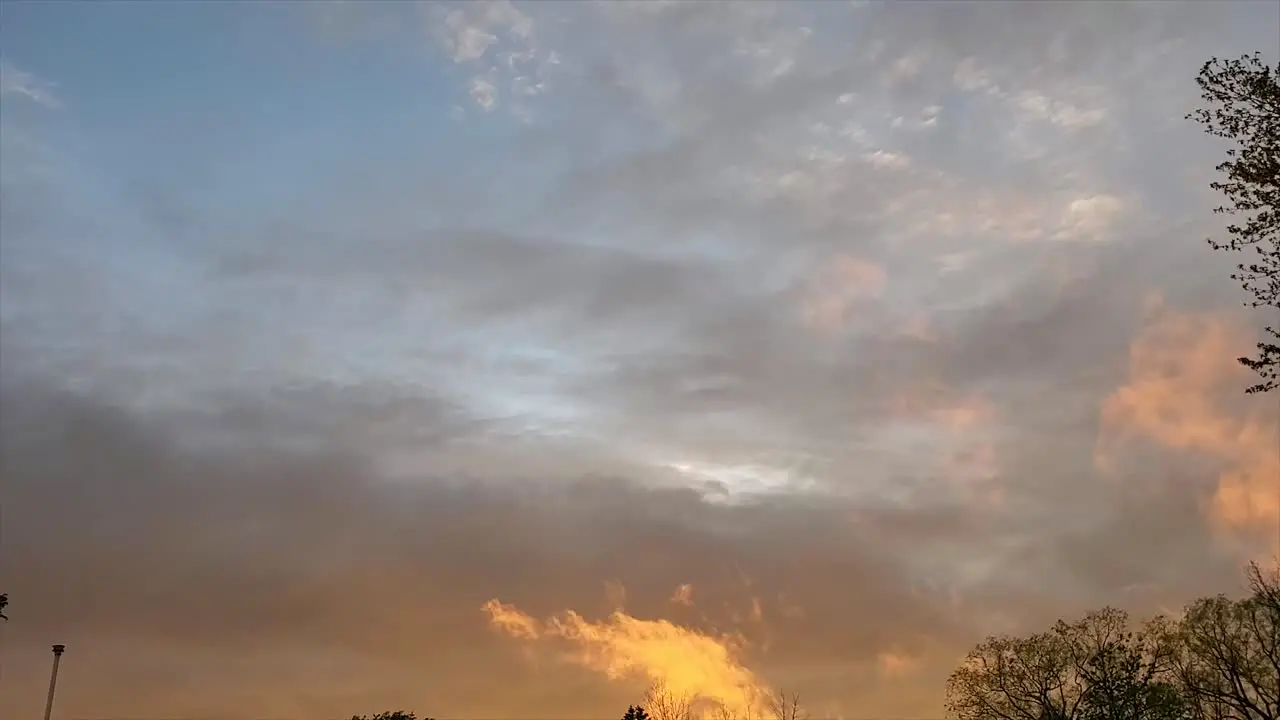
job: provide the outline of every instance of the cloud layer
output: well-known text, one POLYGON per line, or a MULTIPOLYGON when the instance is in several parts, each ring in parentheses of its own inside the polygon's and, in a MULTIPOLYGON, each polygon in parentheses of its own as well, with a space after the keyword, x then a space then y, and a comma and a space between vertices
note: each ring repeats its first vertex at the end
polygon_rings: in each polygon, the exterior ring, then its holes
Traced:
POLYGON ((68 643, 58 703, 66 717, 336 717, 403 705, 440 718, 601 718, 618 716, 653 681, 733 705, 755 689, 799 691, 816 717, 939 717, 944 676, 985 633, 1024 629, 1107 602, 1145 613, 1239 586, 1241 563, 1276 549, 1280 502, 1280 417, 1273 398, 1246 397, 1247 372, 1234 363, 1263 323, 1240 307, 1229 264, 1201 242, 1218 228, 1208 184, 1221 149, 1181 119, 1197 100, 1192 77, 1207 57, 1261 51, 1275 61, 1278 9, 1268 4, 470 2, 453 4, 230 6, 212 19, 163 10, 132 44, 105 14, 93 47, 161 48, 160 35, 235 26, 243 63, 197 43, 147 89, 137 75, 159 71, 117 58, 85 70, 59 22, 6 8, 7 33, 52 38, 44 51, 4 35, 0 236, 0 458, 5 506, 0 581, 13 600, 0 654, 0 713, 38 711, 52 642, 68 643))

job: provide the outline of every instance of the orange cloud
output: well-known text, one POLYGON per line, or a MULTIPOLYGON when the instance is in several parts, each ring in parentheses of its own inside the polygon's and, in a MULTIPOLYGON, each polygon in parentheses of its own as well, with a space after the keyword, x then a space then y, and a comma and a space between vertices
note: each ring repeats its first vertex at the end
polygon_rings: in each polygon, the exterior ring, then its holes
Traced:
POLYGON ((983 398, 979 396, 971 396, 962 399, 956 403, 936 408, 931 412, 936 421, 953 434, 960 434, 965 433, 992 422, 995 416, 994 408, 983 398))
POLYGON ((886 285, 886 273, 883 267, 868 261, 848 256, 839 256, 821 272, 810 286, 802 304, 801 313, 804 324, 811 329, 828 333, 836 333, 844 328, 849 313, 858 304, 882 296, 886 285))
POLYGON ((1234 360, 1252 346, 1247 333, 1221 318, 1205 314, 1182 314, 1168 310, 1157 298, 1149 303, 1152 319, 1130 345, 1128 381, 1104 400, 1101 409, 1101 427, 1094 460, 1102 470, 1114 472, 1119 457, 1139 440, 1219 460, 1222 468, 1209 512, 1211 521, 1226 530, 1266 530, 1272 538, 1280 515, 1280 442, 1277 438, 1280 422, 1271 403, 1269 412, 1262 408, 1266 402, 1251 405, 1243 392, 1249 373, 1234 360))
POLYGON ((882 652, 878 655, 877 661, 881 674, 887 678, 899 678, 912 674, 919 666, 919 659, 903 652, 890 650, 882 652))
POLYGON ((971 394, 961 396, 940 383, 925 381, 890 400, 890 412, 900 422, 927 432, 934 438, 933 448, 941 476, 951 482, 966 499, 984 506, 996 506, 1003 502, 1003 494, 999 482, 1000 465, 994 436, 998 423, 998 413, 995 407, 981 395, 971 394))
POLYGON ((1243 422, 1234 438, 1237 461, 1220 475, 1212 507, 1213 518, 1231 528, 1253 528, 1266 532, 1268 537, 1274 538, 1274 532, 1280 520, 1280 441, 1280 423, 1273 418, 1270 423, 1261 421, 1260 415, 1243 422))
POLYGON ((938 334, 930 318, 926 315, 917 313, 908 317, 898 330, 899 334, 925 343, 935 343, 938 339, 938 334))
POLYGON ((492 600, 482 606, 493 628, 519 640, 563 643, 569 646, 564 659, 599 672, 611 680, 638 679, 663 686, 675 696, 711 701, 733 712, 743 713, 751 709, 753 700, 768 692, 768 687, 737 659, 745 642, 739 635, 713 636, 660 619, 652 620, 638 619, 617 610, 602 622, 592 622, 571 610, 540 622, 509 605, 492 600))
POLYGON ((539 625, 535 620, 521 612, 513 606, 501 603, 495 598, 483 604, 482 609, 489 617, 490 624, 495 628, 515 638, 530 640, 536 640, 540 634, 539 625))
POLYGON ((929 423, 939 426, 950 434, 958 434, 993 422, 996 417, 995 408, 984 397, 974 394, 960 396, 954 390, 935 380, 922 380, 890 400, 889 409, 898 420, 929 423))

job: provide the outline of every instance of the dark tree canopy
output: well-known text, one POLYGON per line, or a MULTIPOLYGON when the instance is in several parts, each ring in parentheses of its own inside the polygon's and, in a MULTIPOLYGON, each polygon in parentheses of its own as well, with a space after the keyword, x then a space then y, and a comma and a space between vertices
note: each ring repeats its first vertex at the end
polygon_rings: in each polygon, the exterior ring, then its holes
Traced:
POLYGON ((1224 718, 1247 720, 1280 720, 1280 574, 1275 569, 1267 572, 1254 565, 1248 571, 1252 593, 1240 601, 1221 596, 1201 599, 1192 604, 1179 624, 1177 651, 1172 666, 1173 674, 1194 707, 1196 720, 1217 720, 1224 718))
POLYGON ((1124 612, 1106 607, 1073 624, 1060 622, 1050 631, 1026 637, 993 637, 976 647, 951 676, 947 685, 947 710, 956 720, 1190 720, 1190 709, 1179 690, 1160 676, 1170 650, 1165 641, 1169 634, 1161 624, 1149 625, 1136 635, 1128 629, 1130 619, 1124 612))
POLYGON ((1264 570, 1255 564, 1248 569, 1249 595, 1235 600, 1224 595, 1201 598, 1191 603, 1177 619, 1159 615, 1132 632, 1126 613, 1106 607, 1072 624, 1060 622, 1048 631, 1024 637, 993 637, 978 645, 951 676, 947 684, 948 715, 955 720, 1280 720, 1280 564, 1264 570))
MULTIPOLYGON (((1257 54, 1228 60, 1213 59, 1204 64, 1196 80, 1206 105, 1187 116, 1202 125, 1208 134, 1231 141, 1226 160, 1215 168, 1226 177, 1210 185, 1225 196, 1226 202, 1214 211, 1234 217, 1223 240, 1208 240, 1214 249, 1248 254, 1233 276, 1252 297, 1248 305, 1280 310, 1280 65, 1268 67, 1257 54)), ((1248 392, 1268 392, 1280 386, 1280 323, 1267 325, 1255 357, 1241 357, 1239 361, 1256 372, 1260 379, 1248 392)))
MULTIPOLYGON (((384 711, 371 716, 354 715, 350 720, 419 720, 416 715, 412 712, 400 710, 394 711, 384 711)), ((423 718, 420 720, 431 720, 431 718, 423 718)))
POLYGON ((649 716, 643 707, 634 705, 628 707, 628 708, 622 719, 623 720, 650 720, 649 716))
POLYGON ((8 601, 8 597, 7 593, 0 593, 0 619, 8 620, 7 615, 5 615, 3 611, 7 608, 8 601))

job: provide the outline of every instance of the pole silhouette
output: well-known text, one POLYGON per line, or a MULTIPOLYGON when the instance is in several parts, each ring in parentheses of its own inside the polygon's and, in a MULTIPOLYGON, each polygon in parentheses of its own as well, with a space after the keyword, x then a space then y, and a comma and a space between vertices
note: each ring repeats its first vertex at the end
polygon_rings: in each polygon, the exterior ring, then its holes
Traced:
POLYGON ((57 678, 61 657, 65 649, 65 645, 57 644, 52 646, 53 657, 54 656, 50 680, 47 697, 44 715, 44 720, 50 720, 54 700, 57 678))

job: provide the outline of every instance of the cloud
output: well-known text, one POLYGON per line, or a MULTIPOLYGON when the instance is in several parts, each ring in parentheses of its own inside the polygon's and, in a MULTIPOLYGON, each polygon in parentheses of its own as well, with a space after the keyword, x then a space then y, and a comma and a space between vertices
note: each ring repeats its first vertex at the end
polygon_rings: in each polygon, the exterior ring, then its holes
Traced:
POLYGON ((454 63, 466 66, 470 73, 468 93, 475 104, 487 113, 502 105, 508 105, 518 117, 528 118, 528 102, 545 91, 548 74, 559 61, 554 54, 542 51, 538 46, 537 23, 533 17, 508 0, 481 0, 480 2, 448 3, 429 6, 425 11, 433 38, 454 63))
POLYGON ((494 110, 497 106, 497 90, 492 81, 484 77, 474 77, 471 81, 470 93, 471 97, 477 105, 487 112, 494 110))
POLYGON ((1071 200, 1065 212, 1064 228, 1059 231, 1061 237, 1069 238, 1073 237, 1094 238, 1105 237, 1108 227, 1123 210, 1123 203, 1116 197, 1105 194, 1098 194, 1071 200))
POLYGON ((566 641, 571 648, 568 658, 613 680, 640 678, 651 684, 660 685, 676 697, 709 700, 736 713, 751 709, 753 700, 768 695, 769 689, 738 660, 742 637, 731 635, 716 637, 660 619, 644 620, 616 611, 600 622, 591 622, 572 610, 551 618, 540 625, 532 618, 494 600, 484 606, 494 627, 518 639, 533 640, 552 638, 566 641))
POLYGON ((504 604, 496 600, 490 600, 484 604, 482 608, 489 616, 490 624, 506 634, 518 639, 535 640, 541 635, 539 624, 532 618, 522 613, 513 606, 504 604))
POLYGON ((1247 372, 1234 360, 1252 345, 1246 330, 1229 319, 1205 313, 1180 313, 1154 298, 1148 323, 1130 347, 1128 380, 1103 402, 1099 444, 1099 460, 1106 468, 1114 468, 1113 456, 1135 441, 1145 441, 1208 458, 1219 463, 1219 474, 1210 509, 1212 520, 1227 529, 1248 530, 1270 537, 1280 519, 1280 498, 1277 494, 1277 480, 1280 476, 1280 454, 1276 450, 1280 421, 1264 403, 1253 404, 1239 400, 1237 391, 1247 372))
MULTIPOLYGON (((1238 586, 1240 563, 1273 543, 1274 407, 1250 404, 1235 356, 1251 339, 1228 262, 1202 245, 1215 227, 1208 183, 1221 151, 1181 119, 1197 99, 1192 77, 1206 57, 1274 44, 1273 5, 1049 3, 492 3, 312 6, 326 33, 240 37, 264 64, 218 63, 226 102, 203 104, 208 127, 260 129, 190 144, 168 111, 120 116, 142 99, 131 65, 60 62, 62 88, 92 87, 63 126, 22 128, 58 150, 55 173, 16 171, 6 124, 0 276, 0 448, 7 511, 2 575, 15 605, 5 641, 5 682, 40 687, 51 637, 70 644, 59 706, 69 714, 104 716, 331 716, 394 704, 439 717, 612 717, 655 678, 725 699, 742 683, 799 691, 815 714, 936 717, 946 672, 987 632, 1021 632, 1111 601, 1141 614, 1238 586), (334 97, 360 97, 365 112, 286 125, 279 111, 334 97), (173 139, 214 172, 192 173, 153 143, 156 132, 173 139), (292 73, 267 103, 248 89, 292 73), (274 59, 324 53, 324 62, 276 67, 274 59)), ((209 77, 182 55, 163 66, 198 89, 209 77)), ((38 711, 36 694, 0 698, 0 715, 38 711)), ((5 123, 29 109, 6 90, 5 123)))
MULTIPOLYGON (((68 713, 124 713, 140 705, 160 714, 206 710, 228 713, 259 701, 284 713, 353 712, 393 697, 446 714, 472 712, 505 717, 526 706, 543 718, 598 711, 635 701, 637 688, 626 684, 584 690, 567 668, 535 682, 521 656, 504 665, 501 647, 486 634, 486 619, 511 636, 565 642, 577 664, 622 676, 671 680, 727 700, 735 683, 765 681, 739 654, 750 648, 726 628, 743 607, 773 634, 762 663, 770 671, 826 653, 874 665, 877 647, 902 626, 951 636, 951 630, 884 557, 847 550, 860 544, 841 512, 802 505, 709 505, 689 491, 652 489, 639 482, 568 476, 489 476, 470 460, 444 476, 387 477, 360 449, 362 443, 337 432, 329 443, 283 443, 315 415, 344 416, 355 426, 381 411, 344 404, 342 395, 261 413, 258 400, 242 399, 211 417, 149 413, 102 404, 79 394, 6 384, 0 410, 5 427, 0 454, 6 480, 6 504, 23 510, 7 519, 5 566, 14 617, 6 636, 6 681, 24 685, 45 673, 48 637, 68 643, 77 678, 59 692, 68 713), (561 603, 599 604, 601 579, 616 574, 627 589, 627 612, 613 611, 617 601, 597 605, 604 621, 555 611, 561 603), (679 577, 699 577, 699 612, 682 624, 661 617, 679 577), (748 597, 728 563, 750 573, 759 589, 787 588, 787 601, 748 597), (271 418, 210 443, 210 431, 256 417, 271 418), (494 672, 507 673, 516 684, 499 696, 485 689, 494 672), (194 679, 155 684, 146 680, 158 666, 194 679), (881 619, 872 627, 849 627, 840 620, 849 611, 881 619), (542 608, 550 620, 534 622, 523 608, 542 608), (93 596, 91 612, 70 598, 93 596), (464 554, 438 554, 445 546, 465 548, 464 554), (487 602, 494 597, 512 597, 511 605, 487 602)), ((428 456, 448 458, 452 441, 447 432, 421 443, 428 456)), ((474 460, 503 455, 498 443, 475 451, 474 460)), ((17 693, 5 708, 28 708, 17 693)))
POLYGON ((887 277, 883 268, 872 263, 852 257, 840 257, 835 259, 817 283, 804 303, 802 312, 805 323, 814 329, 829 332, 836 332, 845 324, 847 316, 860 301, 874 299, 884 292, 887 277))
POLYGON ((891 651, 880 654, 879 661, 881 672, 889 678, 898 678, 909 674, 917 667, 917 660, 910 656, 896 652, 891 651))
POLYGON ((61 107, 61 102, 54 92, 53 84, 15 66, 6 60, 0 60, 0 97, 7 95, 12 95, 35 104, 52 109, 61 107))

